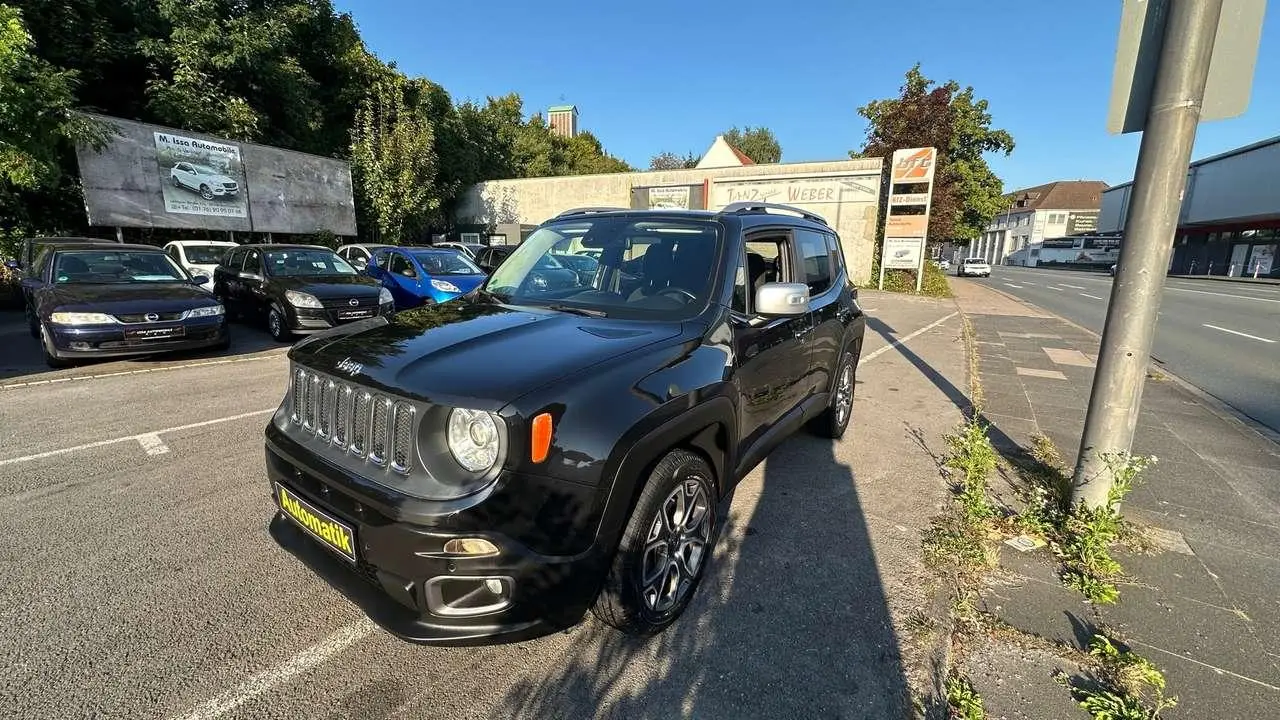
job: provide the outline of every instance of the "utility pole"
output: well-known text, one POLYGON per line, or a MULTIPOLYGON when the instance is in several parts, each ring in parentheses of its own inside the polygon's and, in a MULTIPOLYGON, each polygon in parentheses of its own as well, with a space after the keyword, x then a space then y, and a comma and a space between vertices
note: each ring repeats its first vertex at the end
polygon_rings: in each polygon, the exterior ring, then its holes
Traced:
POLYGON ((1094 508, 1105 504, 1114 478, 1103 454, 1130 452, 1164 283, 1172 250, 1195 136, 1199 121, 1223 0, 1168 0, 1169 12, 1139 152, 1119 263, 1113 286, 1073 482, 1073 500, 1094 508))

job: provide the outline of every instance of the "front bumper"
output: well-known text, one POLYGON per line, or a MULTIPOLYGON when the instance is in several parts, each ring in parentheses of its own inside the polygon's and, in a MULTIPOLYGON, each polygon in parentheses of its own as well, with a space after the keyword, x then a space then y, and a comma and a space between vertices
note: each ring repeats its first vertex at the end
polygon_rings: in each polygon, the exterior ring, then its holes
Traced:
POLYGON ((229 333, 224 315, 176 322, 164 322, 145 325, 149 329, 161 330, 181 326, 185 332, 180 338, 170 339, 164 338, 148 339, 130 338, 126 336, 127 331, 141 329, 142 325, 118 325, 73 326, 49 325, 53 347, 50 354, 60 359, 121 357, 200 349, 219 345, 228 341, 229 333))
POLYGON ((467 523, 455 514, 441 514, 437 523, 423 524, 396 519, 396 509, 340 480, 345 472, 315 457, 270 423, 266 432, 266 466, 277 511, 269 529, 275 540, 360 608, 385 630, 407 641, 433 645, 484 645, 528 640, 565 629, 580 621, 598 590, 610 557, 594 546, 582 554, 568 556, 539 554, 512 536, 495 530, 458 527, 467 523), (356 558, 353 562, 309 535, 281 507, 275 484, 354 530, 356 558), (478 587, 487 579, 500 580, 506 592, 488 605, 494 609, 462 616, 447 605, 443 586, 478 587), (482 557, 447 556, 442 550, 448 539, 483 538, 498 546, 499 554, 482 557))
POLYGON ((376 305, 341 306, 318 308, 302 308, 289 306, 286 313, 289 329, 293 334, 304 335, 319 332, 343 325, 373 317, 391 315, 394 311, 394 302, 376 305))

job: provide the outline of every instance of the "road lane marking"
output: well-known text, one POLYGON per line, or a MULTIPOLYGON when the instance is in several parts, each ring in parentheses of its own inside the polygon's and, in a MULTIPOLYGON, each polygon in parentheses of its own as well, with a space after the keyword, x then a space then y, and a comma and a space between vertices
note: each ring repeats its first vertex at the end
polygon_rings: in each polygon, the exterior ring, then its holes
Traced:
POLYGON ((1088 288, 1083 286, 1069 285, 1071 284, 1061 283, 1062 286, 1068 288, 1079 290, 1083 290, 1088 288))
POLYGON ((861 359, 860 364, 870 361, 882 354, 930 330, 955 317, 960 313, 954 312, 922 328, 915 331, 899 339, 895 340, 888 345, 871 352, 861 359))
POLYGON ((1024 286, 1011 283, 1005 282, 1007 283, 1004 283, 1007 287, 1020 289, 1024 286))
POLYGON ((1184 288, 1174 287, 1168 287, 1167 289, 1175 291, 1195 293, 1216 296, 1265 302, 1280 303, 1280 299, 1265 298, 1243 295, 1239 295, 1227 293, 1221 293, 1184 288))
POLYGON ((1262 342, 1267 343, 1275 343, 1275 340, 1265 338, 1229 329, 1206 323, 1202 325, 1208 328, 1262 342))
POLYGON ((0 384, 0 391, 74 381, 82 381, 130 375, 140 375, 182 369, 286 358, 288 348, 277 351, 267 351, 271 354, 242 358, 227 358, 150 368, 127 370, 91 375, 85 375, 38 380, 5 384, 0 384))
POLYGON ((137 439, 139 443, 148 455, 159 455, 169 453, 169 448, 159 436, 156 432, 144 435, 138 436, 137 439))
POLYGON ((1064 289, 1059 287, 1053 286, 1048 286, 1047 285, 1048 289, 1059 292, 1064 292, 1064 289))
POLYGON ((257 673, 236 687, 216 696, 178 717, 178 720, 214 720, 234 710, 249 701, 281 685, 323 663, 352 645, 370 636, 378 629, 371 620, 365 619, 341 628, 320 642, 299 652, 280 665, 257 673))
POLYGON ((1079 293, 1079 295, 1084 297, 1091 298, 1097 300, 1103 300, 1104 298, 1097 296, 1085 293, 1079 293))
MULTIPOLYGON (((105 440, 18 457, 4 459, 0 459, 0 466, 23 463, 55 456, 132 441, 139 442, 144 448, 148 448, 148 454, 161 454, 153 452, 146 444, 151 441, 143 439, 154 437, 158 441, 160 435, 208 426, 268 414, 275 412, 275 408, 253 411, 225 417, 143 433, 105 440)), ((168 452, 166 445, 162 452, 168 452)))

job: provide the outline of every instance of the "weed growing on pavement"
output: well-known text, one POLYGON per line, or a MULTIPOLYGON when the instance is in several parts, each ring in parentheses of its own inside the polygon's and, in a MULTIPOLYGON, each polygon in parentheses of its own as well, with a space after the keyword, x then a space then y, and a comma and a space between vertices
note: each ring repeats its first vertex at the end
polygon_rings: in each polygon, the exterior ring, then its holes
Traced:
POLYGON ((1057 679, 1070 688, 1076 700, 1096 720, 1158 720, 1162 712, 1177 705, 1177 698, 1165 695, 1166 682, 1162 672, 1148 660, 1129 650, 1120 649, 1107 635, 1099 633, 1091 638, 1088 651, 1092 663, 1090 677, 1071 679, 1059 674, 1057 679))
POLYGON ((995 513, 987 497, 988 477, 995 471, 998 461, 998 456, 987 435, 988 426, 975 417, 965 422, 956 433, 944 436, 950 452, 945 461, 947 467, 957 471, 959 477, 953 483, 953 488, 956 492, 962 516, 975 523, 994 517, 995 513))
POLYGON ((924 534, 924 553, 926 562, 934 568, 955 575, 971 576, 994 565, 994 553, 989 546, 987 521, 996 515, 987 495, 987 482, 997 463, 997 455, 988 438, 985 425, 975 417, 968 420, 954 433, 944 436, 949 450, 942 464, 952 472, 951 482, 956 501, 950 511, 936 518, 924 534))
POLYGON ((967 678, 953 672, 945 681, 946 698, 949 709, 949 719, 954 720, 984 720, 987 716, 982 699, 967 678))
POLYGON ((1120 503, 1135 486, 1140 473, 1156 461, 1155 457, 1134 456, 1126 454, 1104 454, 1102 458, 1113 478, 1113 484, 1103 505, 1092 508, 1080 503, 1072 507, 1061 528, 1057 551, 1063 566, 1062 578, 1066 585, 1078 590, 1091 601, 1100 604, 1115 603, 1120 592, 1112 580, 1124 570, 1109 551, 1125 531, 1124 520, 1119 510, 1120 503))

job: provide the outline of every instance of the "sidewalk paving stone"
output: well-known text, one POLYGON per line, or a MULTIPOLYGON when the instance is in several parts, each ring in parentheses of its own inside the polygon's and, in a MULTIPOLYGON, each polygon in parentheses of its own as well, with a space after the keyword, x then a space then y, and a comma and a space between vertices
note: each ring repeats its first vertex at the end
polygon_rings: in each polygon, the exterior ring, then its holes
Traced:
MULTIPOLYGON (((1083 646, 1092 627, 1107 626, 1165 671, 1171 692, 1182 700, 1166 717, 1275 718, 1280 701, 1280 446, 1230 413, 1156 370, 1146 384, 1134 440, 1134 454, 1157 455, 1159 462, 1146 471, 1125 504, 1126 515, 1142 527, 1150 527, 1159 547, 1153 554, 1116 553, 1128 576, 1116 605, 1094 606, 1059 582, 1053 558, 1044 551, 1021 553, 1001 545, 1001 568, 981 591, 982 607, 1010 626, 1048 639, 1083 646)), ((958 304, 980 342, 975 346, 992 441, 1005 453, 1026 451, 1037 432, 1051 438, 1069 470, 1077 455, 1098 349, 1098 338, 1057 317, 974 282, 953 282, 958 304), (1051 379, 1032 371, 1051 368, 1063 376, 1051 379)), ((1063 710, 1064 688, 1046 679, 1064 662, 1050 653, 1040 657, 1021 648, 1001 648, 987 644, 966 660, 971 678, 986 700, 991 717, 1084 717, 1083 710, 1063 710), (998 669, 1017 673, 1025 685, 1016 689, 993 674, 998 669)))

